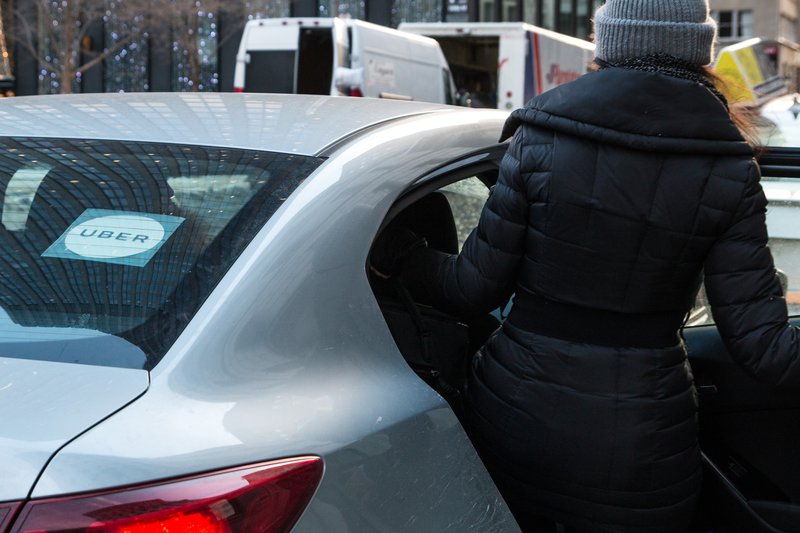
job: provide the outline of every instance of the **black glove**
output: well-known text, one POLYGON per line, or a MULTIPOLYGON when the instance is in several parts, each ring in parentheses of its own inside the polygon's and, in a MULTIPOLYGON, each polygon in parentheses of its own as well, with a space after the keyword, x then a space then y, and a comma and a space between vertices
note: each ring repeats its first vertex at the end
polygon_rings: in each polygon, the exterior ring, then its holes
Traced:
POLYGON ((370 269, 377 275, 383 278, 390 278, 399 274, 405 260, 411 252, 421 247, 427 247, 426 239, 418 236, 406 227, 402 226, 394 227, 390 224, 377 238, 370 254, 370 269))

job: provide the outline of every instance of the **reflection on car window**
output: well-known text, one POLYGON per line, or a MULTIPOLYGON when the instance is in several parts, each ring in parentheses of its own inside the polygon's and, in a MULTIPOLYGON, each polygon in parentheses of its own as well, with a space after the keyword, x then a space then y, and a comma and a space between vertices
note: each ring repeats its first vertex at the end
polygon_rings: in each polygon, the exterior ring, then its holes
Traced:
POLYGON ((1 139, 0 143, 0 356, 129 367, 150 368, 161 358, 241 251, 295 188, 321 163, 319 159, 288 154, 192 146, 87 140, 1 139))
POLYGON ((464 242, 472 230, 477 226, 481 211, 489 194, 489 189, 478 177, 469 177, 439 189, 447 198, 452 210, 457 230, 459 250, 463 247, 464 242))

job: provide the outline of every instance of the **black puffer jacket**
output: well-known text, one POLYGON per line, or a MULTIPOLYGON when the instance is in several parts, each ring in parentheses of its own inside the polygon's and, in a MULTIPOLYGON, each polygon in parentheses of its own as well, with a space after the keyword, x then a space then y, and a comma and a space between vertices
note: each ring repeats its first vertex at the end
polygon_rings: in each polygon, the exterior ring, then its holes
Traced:
POLYGON ((767 244, 764 197, 753 153, 731 121, 722 102, 703 84, 658 73, 609 67, 542 94, 509 118, 503 136, 514 136, 501 167, 500 178, 461 254, 453 257, 424 250, 409 262, 404 278, 448 309, 463 314, 484 313, 515 294, 509 318, 476 357, 468 386, 471 429, 495 478, 518 517, 537 511, 589 531, 681 531, 689 522, 700 481, 693 383, 678 332, 705 273, 706 288, 717 325, 733 357, 757 377, 775 383, 800 383, 800 341, 796 330, 787 326, 787 311, 767 244))

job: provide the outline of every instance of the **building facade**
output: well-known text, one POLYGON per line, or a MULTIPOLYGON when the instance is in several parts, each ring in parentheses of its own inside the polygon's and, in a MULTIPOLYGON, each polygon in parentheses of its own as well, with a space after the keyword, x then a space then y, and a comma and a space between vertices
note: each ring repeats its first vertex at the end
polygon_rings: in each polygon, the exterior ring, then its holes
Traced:
POLYGON ((710 0, 712 14, 718 22, 719 32, 719 41, 722 46, 753 37, 759 37, 771 39, 781 38, 793 42, 798 42, 798 0, 710 0))
POLYGON ((712 15, 718 22, 718 48, 756 38, 764 40, 763 53, 764 60, 772 64, 777 72, 785 79, 788 92, 797 92, 800 87, 800 33, 798 29, 800 24, 798 0, 710 0, 712 15))
MULTIPOLYGON (((107 13, 95 22, 82 15, 86 36, 72 49, 79 55, 77 65, 88 63, 92 58, 109 50, 115 51, 85 71, 65 73, 69 80, 63 80, 65 60, 56 53, 64 46, 58 42, 60 29, 72 25, 74 21, 64 19, 73 0, 0 0, 5 43, 11 72, 9 93, 20 95, 77 92, 231 90, 236 51, 244 22, 255 17, 306 16, 349 16, 388 26, 396 27, 401 22, 464 21, 523 21, 567 34, 587 39, 591 30, 591 16, 601 0, 225 0, 193 0, 198 18, 192 29, 197 42, 186 42, 186 29, 176 29, 172 35, 161 32, 140 33, 132 40, 124 36, 134 22, 119 15, 127 2, 142 6, 146 0, 83 0, 82 5, 98 5, 107 13), (199 68, 201 72, 190 75, 191 68, 199 68)), ((165 5, 155 0, 149 4, 158 10, 165 5)), ((167 0, 174 5, 182 0, 167 0)))
MULTIPOLYGON (((149 32, 121 43, 132 21, 115 15, 126 2, 141 5, 148 0, 81 0, 84 5, 95 3, 105 8, 106 15, 90 26, 76 53, 85 61, 111 48, 114 52, 91 68, 72 77, 68 88, 58 75, 58 64, 50 50, 57 48, 50 31, 37 18, 46 19, 50 26, 64 14, 62 8, 75 0, 0 0, 0 37, 0 54, 4 53, 12 74, 5 77, 0 71, 0 82, 9 92, 21 95, 61 92, 67 89, 77 92, 231 90, 236 53, 243 25, 249 18, 288 16, 333 16, 346 15, 393 27, 402 22, 461 21, 479 22, 521 21, 583 39, 591 39, 592 15, 604 0, 191 0, 198 16, 191 33, 195 41, 187 42, 185 29, 177 29, 171 34, 149 32), (28 42, 21 38, 24 29, 28 34, 28 42)), ((800 59, 798 7, 799 0, 710 0, 712 14, 719 23, 719 47, 754 37, 779 42, 781 68, 787 78, 792 78, 794 91, 800 78, 800 59)), ((150 5, 158 10, 165 4, 153 0, 150 5)), ((174 5, 183 0, 166 0, 174 5)))
POLYGON ((591 19, 594 12, 602 2, 601 0, 479 0, 480 4, 475 6, 472 20, 484 22, 516 22, 521 21, 569 35, 584 39, 589 39, 591 32, 591 19))

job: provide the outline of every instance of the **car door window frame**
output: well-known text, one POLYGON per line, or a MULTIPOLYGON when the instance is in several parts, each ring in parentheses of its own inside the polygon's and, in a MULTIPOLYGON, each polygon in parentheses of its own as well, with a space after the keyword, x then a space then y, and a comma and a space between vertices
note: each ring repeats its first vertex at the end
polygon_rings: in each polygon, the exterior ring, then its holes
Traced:
POLYGON ((507 144, 499 144, 462 157, 454 161, 445 164, 415 180, 400 196, 390 208, 379 229, 378 234, 403 210, 423 197, 447 185, 472 176, 478 177, 489 188, 493 186, 499 172, 500 161, 507 150, 507 144), (494 173, 494 181, 487 177, 490 173, 494 173))

